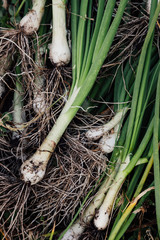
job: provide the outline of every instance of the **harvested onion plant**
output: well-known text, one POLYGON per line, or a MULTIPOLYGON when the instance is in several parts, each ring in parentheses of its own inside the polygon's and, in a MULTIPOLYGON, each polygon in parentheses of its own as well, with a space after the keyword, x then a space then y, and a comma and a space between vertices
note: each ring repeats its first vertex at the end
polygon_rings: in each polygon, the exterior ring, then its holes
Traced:
POLYGON ((20 27, 24 32, 27 35, 31 35, 38 30, 44 13, 45 4, 46 0, 32 0, 33 4, 32 9, 21 19, 20 23, 20 27))
POLYGON ((49 47, 50 49, 50 61, 58 66, 65 65, 69 63, 71 58, 71 55, 69 47, 67 40, 66 18, 66 0, 62 1, 63 0, 52 0, 52 15, 53 23, 52 38, 52 42, 49 47))

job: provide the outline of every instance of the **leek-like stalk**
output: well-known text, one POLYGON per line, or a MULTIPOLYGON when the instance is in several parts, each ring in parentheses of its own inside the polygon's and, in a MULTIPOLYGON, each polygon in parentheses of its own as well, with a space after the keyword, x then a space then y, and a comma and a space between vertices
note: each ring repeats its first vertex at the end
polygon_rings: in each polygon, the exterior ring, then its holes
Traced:
POLYGON ((103 153, 111 153, 114 149, 117 139, 118 141, 118 136, 122 123, 122 121, 128 110, 128 107, 124 107, 118 111, 117 112, 111 121, 102 126, 96 127, 98 128, 91 129, 87 131, 86 136, 89 140, 96 140, 102 137, 99 142, 99 147, 103 153), (115 131, 110 133, 107 132, 111 130, 115 131))
MULTIPOLYGON (((97 210, 96 216, 94 220, 96 226, 100 229, 104 229, 108 225, 108 221, 110 216, 115 199, 120 188, 127 175, 131 172, 141 156, 144 152, 152 136, 153 132, 153 118, 150 123, 146 133, 141 143, 138 147, 139 147, 133 157, 132 156, 133 153, 131 149, 135 152, 135 148, 131 148, 125 144, 123 154, 119 154, 122 160, 122 165, 112 185, 107 193, 102 205, 98 211, 97 210), (131 161, 126 161, 127 157, 129 160, 129 156, 131 157, 131 161), (127 152, 125 147, 127 146, 127 152)), ((148 33, 142 51, 137 72, 133 97, 133 102, 130 116, 130 120, 126 137, 126 143, 128 139, 128 133, 129 135, 129 141, 132 136, 132 133, 130 133, 130 126, 134 131, 135 126, 134 125, 134 121, 132 118, 136 116, 136 113, 139 117, 139 113, 143 112, 144 117, 144 112, 149 102, 150 97, 152 96, 151 91, 149 91, 147 97, 144 93, 144 85, 147 81, 146 72, 147 72, 144 66, 145 62, 146 63, 146 67, 149 71, 149 61, 151 53, 150 52, 150 48, 147 54, 148 45, 151 47, 152 41, 149 40, 152 39, 152 35, 156 21, 156 19, 158 16, 160 8, 160 4, 159 4, 152 22, 148 33), (138 101, 139 96, 142 98, 139 105, 138 101), (142 83, 142 90, 140 87, 140 83, 142 83), (149 58, 145 61, 144 59, 149 58), (144 75, 142 74, 144 70, 144 75), (138 108, 137 113, 136 108, 138 108), (149 42, 151 43, 150 46, 149 42)), ((73 230, 68 232, 67 238, 63 239, 76 239, 76 237, 74 238, 75 230, 76 232, 76 227, 80 227, 77 229, 78 235, 77 239, 78 239, 80 232, 79 230, 81 227, 79 223, 72 229, 73 230)), ((138 140, 137 134, 133 141, 138 140)), ((113 156, 116 156, 115 150, 113 156)), ((141 126, 141 123, 138 125, 141 126)))
POLYGON ((71 56, 70 51, 68 44, 66 34, 67 36, 66 25, 66 18, 65 13, 66 5, 66 0, 52 0, 52 4, 53 22, 52 41, 52 42, 49 47, 50 49, 50 59, 52 63, 57 65, 58 66, 68 64, 70 61, 71 56))
POLYGON ((118 192, 126 176, 126 174, 124 171, 125 169, 128 165, 130 161, 130 156, 128 155, 125 161, 121 166, 116 177, 105 198, 102 205, 101 205, 100 209, 98 209, 95 215, 94 219, 94 223, 98 230, 102 230, 106 228, 109 220, 110 214, 112 210, 113 205, 118 192))
MULTIPOLYGON (((95 81, 101 67, 109 51, 115 36, 128 0, 122 0, 119 5, 117 12, 111 25, 104 39, 101 47, 99 52, 94 61, 90 63, 88 72, 86 76, 83 75, 75 81, 73 81, 74 86, 69 96, 68 100, 56 122, 52 129, 44 141, 34 155, 27 160, 21 167, 22 178, 27 182, 30 182, 31 184, 35 184, 42 179, 45 173, 47 164, 56 146, 63 134, 65 130, 75 115, 88 94, 92 87, 95 81)), ((83 53, 84 49, 82 47, 82 52, 77 53, 77 63, 79 63, 79 67, 78 72, 81 71, 83 57, 83 53)), ((87 7, 83 8, 87 3, 88 6, 88 1, 82 0, 81 3, 81 13, 86 16, 86 13, 83 11, 87 11, 87 7)), ((87 20, 80 18, 79 28, 80 30, 84 23, 87 20)), ((112 0, 109 0, 106 6, 107 7, 109 2, 112 2, 112 0)), ((82 41, 79 38, 78 41, 82 41)), ((107 8, 108 11, 111 10, 107 8)), ((85 50, 88 52, 88 49, 85 50)))
POLYGON ((44 92, 45 82, 45 74, 43 71, 44 67, 45 69, 46 61, 47 45, 45 36, 47 31, 47 23, 50 23, 51 11, 52 10, 47 8, 45 12, 42 20, 41 25, 37 33, 38 34, 38 38, 36 42, 35 40, 34 46, 35 50, 35 63, 37 63, 33 66, 35 67, 34 72, 33 94, 33 107, 34 111, 38 114, 41 114, 45 112, 48 107, 47 104, 46 93, 44 92))
POLYGON ((30 182, 32 185, 37 183, 38 182, 43 179, 46 169, 47 164, 56 146, 64 132, 70 122, 74 116, 75 115, 74 111, 72 112, 68 111, 68 106, 66 105, 60 115, 52 129, 36 152, 26 161, 22 164, 21 169, 22 179, 26 182, 30 182))
POLYGON ((44 8, 46 0, 33 0, 33 6, 31 10, 21 19, 20 23, 20 27, 24 32, 26 35, 30 35, 32 34, 39 29, 40 24, 44 13, 44 8))

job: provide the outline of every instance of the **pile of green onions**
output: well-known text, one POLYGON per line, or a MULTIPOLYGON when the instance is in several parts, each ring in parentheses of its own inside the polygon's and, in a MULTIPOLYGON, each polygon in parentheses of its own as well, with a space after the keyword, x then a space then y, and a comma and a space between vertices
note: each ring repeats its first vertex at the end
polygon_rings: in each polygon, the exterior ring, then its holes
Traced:
MULTIPOLYGON (((114 84, 113 100, 116 104, 114 106, 114 115, 112 119, 104 125, 89 129, 85 134, 90 143, 95 141, 102 153, 110 157, 110 163, 102 177, 102 181, 95 196, 83 213, 77 220, 78 213, 74 218, 71 223, 58 239, 66 240, 75 240, 80 238, 85 229, 86 225, 93 220, 95 226, 97 230, 105 230, 109 225, 111 216, 117 196, 126 178, 133 170, 133 176, 130 182, 128 190, 126 194, 132 200, 128 207, 126 197, 113 224, 109 236, 109 240, 119 240, 132 222, 135 216, 133 209, 138 209, 151 191, 155 188, 156 214, 157 214, 158 232, 160 236, 160 209, 159 205, 160 197, 160 178, 159 149, 158 145, 160 140, 160 62, 157 50, 153 45, 154 33, 156 22, 160 12, 160 1, 154 0, 148 1, 147 10, 150 14, 149 27, 141 52, 137 58, 131 59, 125 62, 123 66, 119 66, 118 70, 114 68, 116 72, 116 77, 112 83, 113 78, 108 78, 106 84, 103 89, 103 80, 101 85, 103 95, 106 90, 109 92, 110 85, 114 84), (154 181, 147 190, 142 191, 150 170, 154 163, 154 181), (142 172, 146 163, 147 163, 143 176, 142 172), (141 176, 140 184, 137 183, 141 176)), ((93 10, 93 0, 71 0, 71 35, 72 57, 71 59, 71 50, 67 41, 66 18, 66 8, 67 0, 52 0, 53 25, 52 42, 49 46, 49 58, 52 64, 57 68, 67 65, 72 58, 72 82, 71 87, 68 91, 66 103, 63 108, 50 132, 33 155, 23 163, 20 170, 22 179, 27 183, 33 185, 42 180, 45 174, 47 165, 57 145, 65 131, 79 109, 83 108, 83 104, 89 94, 92 98, 98 94, 99 88, 95 84, 97 77, 102 66, 107 57, 122 19, 128 0, 121 0, 117 8, 116 4, 117 0, 97 0, 98 5, 97 12, 93 10)), ((33 95, 33 110, 38 114, 44 114, 47 106, 43 89, 45 82, 45 77, 41 73, 41 69, 44 65, 43 54, 40 56, 39 45, 35 52, 35 65, 34 67, 35 75, 33 95)), ((20 22, 20 28, 24 33, 30 37, 40 28, 40 36, 44 33, 43 28, 40 24, 43 16, 46 0, 41 1, 33 0, 33 5, 31 10, 24 16, 20 22)), ((26 120, 22 112, 23 106, 23 90, 20 75, 21 69, 17 64, 16 68, 17 80, 15 86, 13 105, 13 121, 17 130, 22 130, 23 124, 26 120)), ((0 99, 4 91, 4 87, 0 79, 0 99)), ((19 132, 13 132, 13 139, 19 137, 19 132)), ((0 77, 4 74, 4 69, 0 69, 0 77)), ((47 51, 47 44, 44 44, 44 51, 47 51)), ((86 101, 88 108, 93 105, 86 101)))

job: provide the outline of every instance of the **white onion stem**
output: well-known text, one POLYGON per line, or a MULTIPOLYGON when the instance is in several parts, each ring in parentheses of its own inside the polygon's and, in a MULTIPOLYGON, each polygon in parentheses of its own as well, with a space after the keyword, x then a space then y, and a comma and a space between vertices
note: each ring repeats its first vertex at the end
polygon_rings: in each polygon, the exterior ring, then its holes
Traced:
POLYGON ((96 213, 94 220, 95 227, 99 230, 104 230, 107 226, 109 222, 110 215, 112 211, 113 206, 117 195, 123 182, 126 177, 124 170, 128 165, 130 161, 130 156, 128 155, 125 161, 125 162, 122 163, 117 175, 116 176, 115 180, 114 180, 112 185, 107 193, 103 202, 101 206, 97 212, 96 213))
POLYGON ((96 128, 91 129, 86 132, 86 137, 90 140, 96 140, 103 136, 106 133, 116 126, 119 122, 121 122, 122 119, 125 115, 128 110, 128 107, 124 107, 124 108, 117 112, 116 114, 111 121, 110 121, 104 125, 96 128))
POLYGON ((40 24, 44 13, 44 8, 46 0, 34 0, 33 2, 33 6, 31 10, 21 19, 20 24, 21 29, 23 30, 26 35, 30 35, 32 34, 39 29, 40 24))
POLYGON ((58 65, 58 66, 68 64, 70 61, 71 55, 67 40, 66 33, 67 35, 66 27, 66 23, 65 8, 66 8, 64 0, 52 0, 52 1, 53 22, 52 41, 52 42, 49 47, 50 49, 50 59, 52 63, 58 65))

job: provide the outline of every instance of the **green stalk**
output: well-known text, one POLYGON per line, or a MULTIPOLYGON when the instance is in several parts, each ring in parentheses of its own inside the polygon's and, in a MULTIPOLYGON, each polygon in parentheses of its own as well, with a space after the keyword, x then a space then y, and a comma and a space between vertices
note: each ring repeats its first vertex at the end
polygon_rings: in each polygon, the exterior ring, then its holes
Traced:
POLYGON ((71 0, 71 13, 72 11, 71 18, 71 25, 72 41, 72 84, 70 92, 71 93, 73 88, 74 88, 76 82, 77 70, 77 66, 76 62, 77 56, 77 38, 78 20, 79 16, 77 16, 77 12, 80 12, 78 11, 79 7, 79 1, 71 0))
MULTIPOLYGON (((118 137, 124 118, 130 107, 129 99, 131 98, 133 87, 133 77, 132 79, 133 72, 132 68, 130 66, 130 62, 128 61, 124 69, 124 73, 122 74, 123 69, 119 68, 117 74, 115 81, 114 92, 114 102, 117 103, 114 108, 116 109, 115 116, 107 123, 103 125, 96 128, 91 129, 87 131, 86 135, 89 140, 96 140, 102 137, 100 141, 100 149, 101 147, 103 152, 108 153, 114 148, 114 141, 119 138, 118 137), (114 133, 110 133, 112 134, 106 136, 106 132, 107 133, 114 128, 114 133), (130 87, 128 86, 132 86, 130 90, 126 90, 130 87), (125 80, 125 84, 126 88, 124 88, 124 82, 125 80), (110 145, 108 141, 108 139, 110 141, 110 145), (109 147, 107 146, 111 146, 111 148, 109 147)), ((136 61, 133 65, 133 66, 138 65, 136 61)), ((105 88, 104 86, 102 90, 105 88)))
MULTIPOLYGON (((144 114, 150 99, 151 99, 153 93, 153 89, 155 89, 155 87, 157 79, 157 75, 159 71, 160 63, 160 61, 159 61, 153 74, 153 76, 150 76, 147 71, 148 78, 150 77, 151 79, 150 83, 147 83, 150 84, 149 90, 148 91, 147 87, 143 86, 143 90, 142 88, 140 89, 144 92, 141 92, 141 98, 140 96, 137 109, 137 113, 135 121, 135 126, 132 135, 132 139, 130 145, 130 150, 128 151, 132 152, 136 142, 137 137, 138 139, 139 134, 140 130, 139 132, 141 126, 144 114), (146 91, 146 95, 145 93, 146 91)), ((148 85, 147 84, 143 83, 146 85, 148 85)), ((146 67, 145 68, 146 70, 146 67)))
POLYGON ((88 93, 88 89, 91 89, 95 81, 99 71, 109 51, 112 44, 113 40, 115 36, 119 25, 126 5, 128 1, 126 0, 122 0, 119 5, 116 16, 115 17, 109 29, 101 47, 99 51, 99 52, 98 56, 97 54, 90 68, 86 77, 82 78, 81 83, 80 81, 81 90, 79 94, 75 100, 75 105, 79 104, 81 105, 88 93))
POLYGON ((17 12, 15 13, 15 17, 17 17, 21 9, 26 1, 27 0, 23 0, 18 8, 17 12))
POLYGON ((81 78, 80 77, 81 69, 83 61, 84 54, 85 48, 85 31, 87 19, 86 16, 88 5, 89 0, 82 0, 81 2, 80 13, 80 17, 78 26, 77 39, 77 79, 81 78))
POLYGON ((160 235, 160 198, 160 164, 158 143, 160 140, 159 130, 160 126, 160 71, 158 80, 156 98, 155 108, 154 125, 153 142, 153 148, 154 166, 154 175, 155 189, 155 193, 156 211, 157 222, 158 230, 159 237, 160 235))
MULTIPOLYGON (((104 6, 105 5, 105 1, 103 0, 99 0, 98 3, 98 10, 97 15, 94 32, 93 35, 90 45, 89 51, 88 54, 87 61, 85 62, 84 71, 82 71, 81 79, 83 79, 86 77, 90 67, 93 61, 93 59, 94 49, 96 48, 97 36, 97 35, 103 37, 103 40, 101 37, 101 39, 102 43, 104 39, 104 33, 107 33, 109 27, 108 23, 111 21, 111 17, 114 6, 111 6, 110 2, 112 2, 115 6, 115 4, 113 0, 111 1, 110 0, 107 2, 106 9, 104 6), (104 21, 105 23, 105 28, 104 27, 104 21), (104 8, 105 8, 105 14, 104 12, 104 8), (109 12, 108 16, 106 13, 108 13, 109 12), (109 6, 109 7, 107 6, 108 4, 109 6), (109 10, 109 11, 106 10, 110 9, 109 10), (103 23, 103 28, 102 26, 103 23), (105 30, 104 32, 104 28, 105 30), (102 35, 103 33, 103 36, 102 35)), ((100 42, 97 43, 100 44, 100 42)))
MULTIPOLYGON (((99 29, 100 34, 98 36, 96 40, 96 43, 94 52, 93 57, 93 62, 98 55, 104 40, 109 29, 109 28, 112 18, 113 11, 115 6, 116 0, 108 0, 107 3, 103 17, 100 27, 100 31, 99 29)), ((125 7, 126 5, 128 3, 125 3, 125 7)))
MULTIPOLYGON (((138 99, 137 107, 135 115, 134 127, 132 135, 132 139, 131 139, 129 151, 132 152, 134 148, 137 137, 139 133, 140 125, 141 127, 140 117, 143 116, 142 113, 142 106, 144 106, 144 103, 145 97, 144 97, 146 93, 147 83, 148 75, 150 67, 151 55, 152 45, 153 39, 153 35, 152 35, 148 48, 147 54, 146 57, 144 70, 143 74, 142 81, 140 88, 140 93, 138 99), (139 124, 139 128, 138 126, 139 124)), ((143 109, 145 109, 144 107, 143 109)), ((142 118, 141 119, 142 121, 142 118)))
POLYGON ((83 74, 84 70, 85 66, 86 66, 86 62, 89 57, 88 58, 89 54, 89 48, 91 40, 92 35, 91 30, 91 21, 94 21, 91 19, 92 9, 92 1, 94 0, 90 0, 89 3, 88 10, 87 21, 87 25, 85 44, 85 51, 82 63, 81 71, 83 74))
POLYGON ((141 156, 147 146, 147 145, 149 142, 152 136, 153 132, 153 121, 154 123, 153 119, 152 119, 143 138, 143 139, 136 152, 132 158, 132 159, 127 167, 126 166, 125 172, 126 176, 132 171, 138 160, 141 156))

